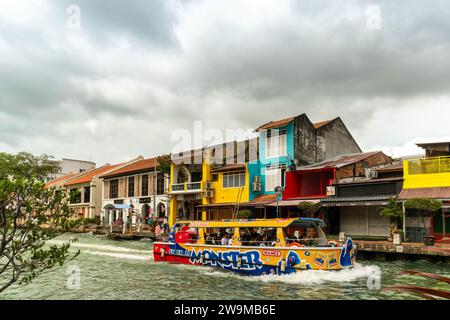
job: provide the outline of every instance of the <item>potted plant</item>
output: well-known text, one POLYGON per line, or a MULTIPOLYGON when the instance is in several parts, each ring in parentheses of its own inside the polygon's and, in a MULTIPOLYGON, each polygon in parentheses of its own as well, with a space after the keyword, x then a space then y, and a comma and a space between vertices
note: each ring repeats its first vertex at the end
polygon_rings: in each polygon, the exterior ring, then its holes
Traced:
POLYGON ((394 197, 390 197, 388 204, 385 207, 381 209, 380 214, 381 216, 389 218, 390 220, 389 234, 388 241, 392 242, 394 238, 394 234, 396 234, 400 231, 404 234, 404 231, 400 230, 400 227, 402 223, 403 217, 403 212, 401 204, 396 201, 398 200, 394 197))
POLYGON ((425 246, 434 246, 435 242, 435 237, 430 234, 432 220, 437 211, 441 210, 442 204, 440 201, 432 199, 424 198, 414 198, 405 202, 405 208, 409 210, 415 210, 419 215, 422 219, 423 223, 423 226, 425 230, 423 240, 425 246))

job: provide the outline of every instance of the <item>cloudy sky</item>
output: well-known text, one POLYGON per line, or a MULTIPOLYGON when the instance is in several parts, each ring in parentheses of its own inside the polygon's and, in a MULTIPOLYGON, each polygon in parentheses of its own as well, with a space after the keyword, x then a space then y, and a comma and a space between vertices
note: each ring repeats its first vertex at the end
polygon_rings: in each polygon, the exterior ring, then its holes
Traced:
POLYGON ((98 164, 122 161, 139 155, 150 156, 172 151, 171 133, 178 129, 193 130, 194 121, 202 120, 204 129, 249 129, 271 120, 306 113, 313 122, 341 116, 364 150, 382 149, 391 155, 417 153, 413 143, 419 140, 450 139, 450 6, 447 0, 429 2, 412 0, 396 1, 254 0, 200 1, 178 0, 57 0, 0 0, 0 151, 12 152, 25 151, 51 154, 57 158, 66 157, 96 160, 98 164))

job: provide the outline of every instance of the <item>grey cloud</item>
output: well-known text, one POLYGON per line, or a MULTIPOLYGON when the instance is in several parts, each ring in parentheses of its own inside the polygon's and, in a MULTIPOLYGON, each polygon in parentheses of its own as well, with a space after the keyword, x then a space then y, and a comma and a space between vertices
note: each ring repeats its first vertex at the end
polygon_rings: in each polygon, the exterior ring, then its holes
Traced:
MULTIPOLYGON (((94 154, 98 162, 113 162, 140 154, 151 155, 171 151, 170 133, 177 128, 192 130, 194 120, 205 120, 205 127, 226 128, 253 128, 267 121, 307 112, 313 122, 341 116, 362 146, 368 148, 375 144, 393 145, 402 143, 414 135, 441 134, 433 123, 412 128, 394 123, 382 111, 388 110, 395 114, 405 113, 405 118, 415 116, 408 113, 409 106, 418 114, 420 101, 444 96, 444 103, 449 103, 450 69, 450 9, 445 0, 429 3, 418 1, 294 1, 285 16, 245 28, 239 24, 247 21, 219 13, 217 17, 202 16, 193 18, 190 14, 205 3, 201 1, 72 1, 66 0, 59 2, 47 2, 50 6, 42 24, 14 25, 0 21, 0 142, 18 150, 25 149, 38 153, 47 152, 57 156, 88 157, 94 154), (71 33, 65 28, 66 7, 73 4, 81 6, 82 31, 71 33), (382 30, 367 30, 365 9, 372 4, 381 6, 382 30), (186 49, 176 30, 183 27, 183 23, 201 25, 186 49), (116 41, 119 36, 129 40, 129 47, 121 48, 116 41), (392 131, 392 136, 380 134, 376 125, 392 131), (97 123, 92 130, 85 125, 90 121, 97 123), (178 9, 186 15, 185 20, 178 15, 178 9)), ((238 12, 241 4, 229 2, 238 12)), ((442 114, 432 119, 437 122, 442 114)), ((248 19, 256 17, 249 12, 248 19)))

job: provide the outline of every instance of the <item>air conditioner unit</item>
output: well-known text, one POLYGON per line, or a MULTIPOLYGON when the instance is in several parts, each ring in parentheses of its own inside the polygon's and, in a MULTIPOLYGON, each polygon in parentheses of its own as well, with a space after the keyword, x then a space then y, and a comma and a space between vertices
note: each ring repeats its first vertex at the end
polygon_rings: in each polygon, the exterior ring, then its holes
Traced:
POLYGON ((213 189, 213 185, 212 181, 206 181, 205 184, 205 188, 206 190, 210 190, 213 189))
POLYGON ((262 187, 261 183, 257 183, 255 182, 253 183, 252 184, 252 191, 255 192, 260 192, 262 188, 262 187))
POLYGON ((214 196, 214 192, 212 190, 208 190, 205 192, 205 196, 208 198, 212 198, 214 196))
POLYGON ((255 176, 253 179, 253 183, 261 184, 261 176, 255 176))

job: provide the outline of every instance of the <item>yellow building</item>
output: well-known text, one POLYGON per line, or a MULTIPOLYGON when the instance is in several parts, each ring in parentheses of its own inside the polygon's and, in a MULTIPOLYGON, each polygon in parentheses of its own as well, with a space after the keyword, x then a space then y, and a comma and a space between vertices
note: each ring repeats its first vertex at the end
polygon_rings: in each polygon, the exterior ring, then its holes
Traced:
MULTIPOLYGON (((431 234, 438 237, 445 237, 449 232, 450 221, 449 217, 450 205, 450 142, 439 142, 435 143, 431 143, 417 144, 426 151, 425 157, 420 159, 404 160, 404 186, 402 191, 399 196, 399 200, 404 201, 415 198, 425 198, 438 200, 443 202, 442 212, 439 212, 433 217, 431 227, 431 234)), ((405 219, 409 225, 409 230, 419 229, 419 223, 414 224, 414 217, 405 219)), ((421 236, 411 236, 418 242, 421 236)), ((408 225, 406 227, 408 232, 408 225)))
POLYGON ((239 204, 249 202, 250 182, 247 161, 249 156, 239 157, 241 151, 248 155, 248 141, 241 142, 233 142, 217 146, 204 148, 200 150, 193 150, 172 156, 171 175, 169 192, 171 196, 171 202, 169 223, 171 227, 177 220, 213 220, 230 219, 239 209, 239 204), (221 153, 216 151, 220 148, 221 153))

